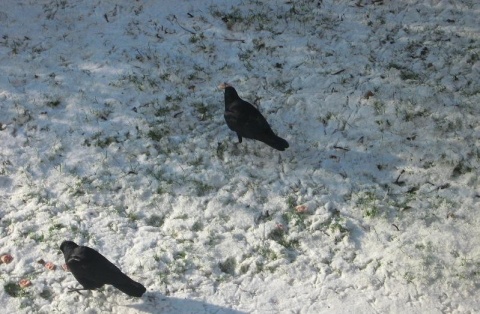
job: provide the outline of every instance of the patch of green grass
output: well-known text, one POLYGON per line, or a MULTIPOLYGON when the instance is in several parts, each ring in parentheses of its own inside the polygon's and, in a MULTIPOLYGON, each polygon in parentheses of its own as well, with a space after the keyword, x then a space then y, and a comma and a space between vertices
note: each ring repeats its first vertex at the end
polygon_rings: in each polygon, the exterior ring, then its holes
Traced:
POLYGON ((415 276, 412 272, 405 272, 403 277, 406 281, 408 283, 413 283, 413 281, 416 277, 415 276))
POLYGON ((160 141, 164 136, 168 136, 170 132, 166 129, 161 127, 156 127, 152 128, 148 131, 147 136, 148 137, 153 141, 160 141))
POLYGON ((53 292, 49 289, 48 288, 44 288, 39 294, 40 297, 45 300, 52 300, 53 296, 53 292))
POLYGON ((349 229, 344 226, 340 221, 336 220, 334 222, 333 220, 329 227, 330 229, 331 230, 335 232, 336 231, 337 231, 341 234, 345 234, 349 233, 349 229))
POLYGON ((205 35, 202 33, 195 33, 197 34, 192 34, 189 39, 189 42, 192 43, 196 43, 200 41, 203 41, 205 39, 205 35))
POLYGON ((138 214, 132 212, 128 212, 130 213, 127 213, 127 217, 130 222, 134 222, 138 220, 139 218, 138 214))
POLYGON ((202 121, 209 120, 212 116, 209 107, 202 102, 195 102, 197 103, 193 103, 193 107, 194 107, 199 116, 199 120, 202 121))
POLYGON ((220 160, 223 160, 224 158, 224 154, 226 149, 226 145, 222 142, 218 142, 217 144, 216 155, 220 160))
POLYGON ((221 19, 226 25, 227 29, 231 30, 235 24, 240 23, 242 23, 244 19, 242 13, 238 7, 234 7, 231 11, 227 13, 219 10, 217 7, 211 7, 212 14, 214 17, 221 18, 221 19))
POLYGON ((203 162, 203 158, 204 157, 200 156, 194 159, 194 160, 189 162, 189 164, 195 167, 201 166, 203 162))
POLYGON ((145 74, 132 73, 128 74, 122 76, 117 82, 113 82, 108 85, 118 87, 123 87, 126 85, 132 85, 140 91, 144 91, 148 89, 158 89, 160 82, 157 81, 158 79, 145 74))
POLYGON ((195 232, 197 232, 203 230, 204 226, 202 222, 199 220, 197 221, 192 225, 191 230, 195 232))
POLYGON ((430 111, 427 109, 421 109, 419 110, 405 110, 403 113, 404 117, 403 117, 405 121, 412 121, 417 118, 425 117, 429 115, 430 115, 430 111))
POLYGON ((410 70, 405 70, 407 69, 400 71, 400 78, 403 80, 419 80, 420 77, 419 74, 416 73, 410 70))
POLYGON ((75 183, 73 185, 69 185, 68 192, 69 192, 71 196, 81 196, 85 194, 86 193, 86 189, 93 181, 93 179, 85 177, 82 177, 77 179, 75 183))
MULTIPOLYGON (((70 232, 71 238, 80 237, 83 241, 87 242, 92 240, 94 244, 96 243, 96 239, 90 235, 88 230, 86 229, 80 229, 78 226, 74 225, 70 225, 71 234, 70 232)), ((79 217, 75 215, 74 220, 75 221, 81 221, 80 217, 79 217)), ((114 223, 112 222, 108 224, 108 227, 112 229, 111 226, 114 223)), ((118 231, 118 228, 114 230, 114 231, 118 231)))
POLYGON ((290 240, 288 239, 285 231, 283 228, 277 227, 278 228, 274 228, 268 235, 268 238, 276 242, 284 247, 288 249, 294 249, 298 248, 299 242, 298 240, 290 240))
POLYGON ((469 173, 473 171, 473 167, 467 164, 467 161, 463 160, 460 160, 453 169, 452 172, 451 177, 453 178, 457 178, 461 176, 462 175, 469 173))
POLYGON ((207 184, 201 181, 195 180, 191 182, 194 184, 196 193, 197 193, 197 196, 204 196, 211 192, 214 188, 214 187, 207 184))
MULTIPOLYGON (((91 110, 90 113, 95 117, 98 119, 105 121, 107 121, 110 114, 112 114, 114 111, 110 108, 104 108, 106 109, 98 110, 91 110)), ((105 106, 110 107, 113 105, 109 103, 105 103, 105 106)))
POLYGON ((188 214, 184 213, 186 214, 182 214, 173 218, 173 219, 177 219, 184 220, 188 219, 188 214))
POLYGON ((409 69, 402 65, 394 63, 391 63, 386 67, 391 68, 401 71, 400 72, 400 78, 403 80, 419 80, 420 78, 419 74, 409 69))
POLYGON ((357 202, 356 202, 359 207, 363 210, 364 214, 364 216, 372 218, 379 216, 381 214, 381 210, 379 205, 379 201, 373 191, 366 191, 358 194, 357 202))
POLYGON ((166 116, 172 112, 175 111, 179 110, 179 106, 175 104, 171 106, 161 106, 157 108, 155 108, 154 116, 158 117, 162 117, 166 116))
POLYGON ((47 19, 51 20, 55 18, 56 13, 60 10, 64 10, 69 2, 66 0, 53 0, 48 3, 43 4, 43 8, 44 12, 46 15, 47 19))
POLYGON ((19 284, 12 282, 7 282, 4 286, 4 291, 9 295, 12 297, 24 297, 30 295, 30 292, 26 289, 22 289, 19 285, 19 284))
POLYGON ((220 243, 222 243, 221 242, 223 238, 221 235, 214 233, 210 232, 208 236, 208 240, 206 242, 207 245, 213 247, 220 243))
POLYGON ((244 264, 240 266, 240 270, 239 270, 241 274, 246 274, 250 268, 250 265, 246 264, 244 264))
POLYGON ((44 234, 42 233, 36 233, 32 232, 30 233, 29 233, 28 237, 35 241, 35 242, 39 243, 44 242, 45 238, 44 234))
POLYGON ((396 63, 395 63, 391 62, 393 63, 388 64, 387 68, 391 68, 399 70, 401 70, 405 69, 405 67, 396 63))
POLYGON ((177 103, 182 102, 183 98, 184 100, 184 95, 182 94, 178 94, 174 95, 166 95, 165 97, 165 101, 169 102, 173 102, 177 103))
POLYGON ((46 106, 51 108, 55 108, 61 105, 61 100, 59 99, 53 99, 55 100, 51 100, 46 102, 46 106))
POLYGON ((225 260, 225 261, 218 263, 218 265, 221 271, 224 273, 232 275, 235 275, 236 261, 234 257, 230 257, 225 260))
POLYGON ((304 230, 306 227, 305 219, 308 217, 308 213, 302 213, 298 212, 294 209, 295 210, 290 210, 282 214, 282 217, 288 226, 296 226, 304 230))
POLYGON ((257 247, 256 250, 260 256, 261 256, 268 261, 273 261, 279 258, 279 257, 273 250, 266 246, 259 246, 261 247, 257 247))
POLYGON ((264 41, 262 39, 254 38, 252 41, 253 44, 256 51, 260 50, 265 49, 266 45, 264 41))
POLYGON ((350 230, 346 227, 346 223, 345 219, 344 219, 338 215, 334 215, 336 216, 331 217, 325 222, 321 225, 329 230, 331 235, 334 236, 334 243, 336 244, 340 243, 343 239, 350 236, 350 230))
POLYGON ((459 265, 461 266, 455 268, 458 272, 457 276, 464 279, 470 278, 469 279, 475 278, 479 279, 480 277, 480 261, 474 259, 468 258, 465 256, 460 256, 459 253, 457 257, 461 260, 460 261, 459 265))
POLYGON ((159 194, 165 194, 170 192, 170 191, 169 187, 159 186, 158 188, 157 186, 156 193, 159 194))
POLYGON ((174 258, 174 259, 178 260, 179 259, 186 259, 187 255, 188 254, 184 251, 178 251, 173 254, 174 258))
POLYGON ((385 113, 385 104, 377 100, 373 103, 374 110, 377 115, 381 115, 385 113))
POLYGON ((261 261, 256 261, 255 265, 256 267, 256 271, 259 273, 263 271, 264 269, 264 263, 261 261))
POLYGON ((153 214, 145 220, 145 223, 150 226, 156 227, 160 227, 164 224, 165 220, 165 217, 153 214))
POLYGON ((52 225, 49 229, 49 231, 53 232, 51 231, 53 231, 62 229, 66 227, 66 226, 61 223, 56 223, 52 225))
POLYGON ((290 210, 294 210, 294 209, 296 205, 296 198, 293 196, 291 195, 286 199, 286 203, 288 207, 290 210))
POLYGON ((473 65, 474 64, 478 61, 480 61, 480 56, 479 54, 474 52, 475 53, 471 53, 469 57, 467 58, 466 63, 473 65))
POLYGON ((92 145, 97 146, 101 148, 105 148, 109 146, 110 144, 115 143, 119 143, 119 141, 116 136, 102 137, 102 132, 97 132, 89 139, 85 139, 83 143, 83 145, 90 147, 92 145))
POLYGON ((378 215, 380 211, 378 207, 377 206, 373 206, 370 208, 365 210, 365 216, 370 217, 374 217, 378 216, 378 215))
POLYGON ((254 67, 252 63, 253 51, 249 49, 248 49, 239 53, 238 56, 239 60, 243 62, 247 70, 252 70, 254 67))

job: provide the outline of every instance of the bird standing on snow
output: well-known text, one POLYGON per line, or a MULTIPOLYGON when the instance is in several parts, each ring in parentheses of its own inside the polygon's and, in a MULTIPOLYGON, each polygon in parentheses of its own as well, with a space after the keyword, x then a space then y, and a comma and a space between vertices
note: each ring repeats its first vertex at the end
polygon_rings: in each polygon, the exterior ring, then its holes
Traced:
POLYGON ((106 284, 110 284, 125 293, 136 298, 142 296, 146 289, 143 285, 133 280, 126 275, 118 268, 97 251, 91 248, 84 246, 79 246, 75 243, 71 241, 63 241, 60 248, 64 255, 66 264, 74 276, 85 289, 75 289, 71 291, 90 290, 99 288, 106 284))
POLYGON ((226 83, 217 86, 221 89, 225 90, 224 96, 225 98, 225 108, 224 117, 229 128, 237 133, 239 143, 242 143, 242 137, 258 140, 278 150, 283 151, 290 146, 288 142, 275 134, 266 120, 260 112, 251 104, 241 99, 234 88, 226 83))

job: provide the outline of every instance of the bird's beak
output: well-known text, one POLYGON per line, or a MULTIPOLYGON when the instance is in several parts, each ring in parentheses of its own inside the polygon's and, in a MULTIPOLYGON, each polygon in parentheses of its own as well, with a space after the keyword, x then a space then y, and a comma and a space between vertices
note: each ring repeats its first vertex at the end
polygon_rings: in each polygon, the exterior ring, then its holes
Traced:
POLYGON ((222 90, 227 89, 225 88, 229 86, 229 84, 224 82, 224 83, 221 84, 217 87, 222 90))

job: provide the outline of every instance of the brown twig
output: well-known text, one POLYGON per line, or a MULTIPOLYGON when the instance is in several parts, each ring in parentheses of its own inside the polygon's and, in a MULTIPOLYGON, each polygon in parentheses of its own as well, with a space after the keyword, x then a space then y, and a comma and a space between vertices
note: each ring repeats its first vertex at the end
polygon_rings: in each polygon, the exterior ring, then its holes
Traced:
POLYGON ((184 30, 194 35, 196 35, 196 32, 193 31, 186 28, 179 23, 177 18, 174 14, 173 16, 173 20, 177 23, 177 25, 180 27, 184 30))
POLYGON ((229 41, 235 42, 236 41, 243 43, 245 43, 245 40, 241 39, 227 38, 223 38, 224 40, 229 41))
POLYGON ((331 74, 332 75, 337 75, 345 71, 345 69, 341 69, 343 70, 340 70, 331 74))
POLYGON ((401 176, 405 171, 403 168, 402 170, 394 182, 396 184, 400 184, 403 183, 399 181, 399 180, 401 176))
POLYGON ((342 147, 338 146, 335 145, 334 148, 337 149, 344 150, 345 151, 349 151, 349 149, 347 148, 342 147))

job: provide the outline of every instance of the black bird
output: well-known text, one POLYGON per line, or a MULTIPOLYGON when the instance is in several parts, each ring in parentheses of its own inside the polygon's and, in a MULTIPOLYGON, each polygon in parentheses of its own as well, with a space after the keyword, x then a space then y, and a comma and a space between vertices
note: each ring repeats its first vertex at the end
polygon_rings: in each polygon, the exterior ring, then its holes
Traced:
POLYGON ((229 128, 237 133, 239 143, 241 143, 243 137, 260 141, 278 150, 283 151, 290 146, 287 141, 277 136, 272 130, 270 126, 259 110, 249 103, 241 99, 234 88, 226 83, 221 84, 218 88, 225 90, 224 96, 225 100, 225 108, 224 117, 229 128))
POLYGON ((110 284, 128 295, 135 297, 141 297, 146 290, 143 285, 133 280, 126 275, 118 268, 97 251, 91 248, 84 246, 79 246, 75 243, 71 241, 62 241, 60 248, 64 255, 66 264, 74 276, 85 289, 74 289, 71 291, 90 290, 99 288, 106 284, 110 284))

